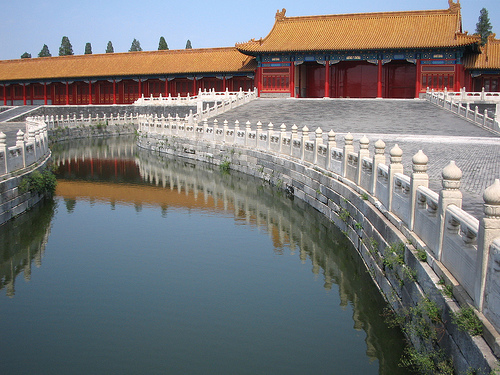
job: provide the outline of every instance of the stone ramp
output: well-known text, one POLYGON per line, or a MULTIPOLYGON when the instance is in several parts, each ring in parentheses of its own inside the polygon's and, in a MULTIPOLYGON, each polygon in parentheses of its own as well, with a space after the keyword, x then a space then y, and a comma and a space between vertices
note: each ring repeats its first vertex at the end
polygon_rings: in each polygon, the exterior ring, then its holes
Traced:
POLYGON ((288 132, 294 123, 301 129, 306 125, 312 133, 319 126, 326 132, 333 129, 336 133, 338 145, 342 147, 345 134, 351 131, 355 140, 355 149, 358 150, 358 140, 365 134, 370 140, 370 151, 373 155, 375 140, 382 139, 386 144, 386 157, 389 164, 389 151, 397 143, 403 151, 403 163, 406 175, 411 173, 413 155, 421 150, 429 157, 429 168, 430 188, 438 192, 441 188, 441 170, 453 159, 463 173, 461 190, 463 194, 463 209, 477 217, 483 217, 483 191, 494 182, 495 178, 500 178, 500 137, 485 130, 423 100, 306 99, 259 99, 216 117, 220 126, 226 119, 233 128, 235 119, 240 122, 240 127, 244 127, 246 121, 250 121, 254 130, 257 122, 261 121, 265 130, 269 122, 274 123, 274 130, 278 130, 281 124, 286 123, 288 132))
POLYGON ((19 119, 42 106, 18 106, 9 109, 2 112, 0 112, 0 123, 3 122, 11 121, 15 119, 16 119, 20 121, 23 121, 19 119))

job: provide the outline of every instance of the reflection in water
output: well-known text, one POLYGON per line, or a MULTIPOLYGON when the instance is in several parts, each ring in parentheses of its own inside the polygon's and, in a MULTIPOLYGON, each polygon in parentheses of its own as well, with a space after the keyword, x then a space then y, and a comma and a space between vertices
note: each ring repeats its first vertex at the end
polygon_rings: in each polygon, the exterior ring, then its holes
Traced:
MULTIPOLYGON (((342 310, 352 310, 353 327, 357 331, 363 330, 366 334, 366 353, 369 359, 380 361, 377 373, 386 374, 406 373, 397 364, 404 345, 400 331, 386 327, 381 316, 384 301, 374 286, 358 255, 337 228, 302 201, 287 198, 282 191, 270 187, 261 181, 233 171, 229 174, 221 174, 219 169, 205 164, 194 164, 183 159, 176 159, 136 150, 131 139, 116 138, 108 140, 83 140, 78 143, 58 145, 54 152, 54 161, 59 168, 57 194, 66 212, 72 216, 77 213, 80 202, 84 201, 109 205, 112 210, 119 206, 133 206, 138 213, 151 207, 158 208, 163 219, 180 210, 232 217, 237 226, 248 226, 268 234, 271 240, 275 256, 283 262, 290 258, 298 257, 304 265, 308 264, 316 278, 321 278, 323 286, 330 294, 337 289, 342 310)), ((12 285, 15 276, 24 270, 26 276, 30 274, 27 266, 36 255, 40 258, 48 235, 54 208, 54 203, 43 206, 32 242, 39 246, 27 246, 19 240, 2 240, 6 243, 19 243, 24 250, 12 250, 4 251, 1 268, 3 285, 12 285)), ((211 228, 191 228, 194 237, 196 233, 209 233, 211 228)), ((339 336, 340 347, 347 346, 350 338, 339 336)), ((337 319, 337 312, 331 310, 331 316, 326 316, 327 320, 337 319)), ((342 335, 340 328, 329 335, 342 335)), ((255 278, 259 280, 259 269, 254 269, 255 278)), ((248 280, 249 286, 259 284, 254 280, 248 280)), ((295 275, 288 275, 290 282, 294 283, 295 275)), ((333 367, 331 373, 339 373, 347 370, 337 371, 333 367)), ((312 304, 309 309, 315 310, 316 306, 312 304)))
POLYGON ((353 306, 354 329, 366 331, 367 355, 372 359, 380 359, 381 369, 386 367, 384 353, 391 353, 388 366, 393 368, 395 359, 401 350, 401 336, 394 330, 388 330, 380 316, 384 302, 375 288, 358 255, 338 229, 325 218, 302 201, 285 198, 284 192, 269 187, 261 181, 233 171, 229 174, 220 173, 218 169, 208 165, 151 153, 143 150, 136 150, 131 164, 132 155, 128 154, 118 162, 113 160, 93 159, 91 147, 85 147, 87 158, 67 160, 63 164, 64 156, 55 156, 61 165, 59 172, 60 180, 57 193, 73 203, 77 198, 134 205, 138 211, 144 205, 161 207, 162 216, 168 215, 168 210, 177 207, 231 213, 238 224, 255 226, 267 232, 272 240, 275 254, 283 255, 287 250, 293 254, 297 253, 303 264, 310 262, 312 272, 324 279, 324 288, 330 290, 334 284, 338 285, 338 290, 342 307, 353 306), (108 181, 122 181, 125 185, 110 184, 108 181), (130 170, 138 170, 140 180, 130 170), (94 166, 89 175, 89 164, 94 166), (71 181, 64 180, 71 174, 71 181), (115 169, 107 166, 120 165, 115 169), (88 181, 101 181, 96 183, 88 181))
POLYGON ((55 210, 55 204, 52 199, 48 199, 42 204, 36 205, 33 209, 13 220, 9 221, 0 227, 0 289, 6 289, 7 296, 12 297, 15 295, 15 279, 20 273, 24 273, 24 277, 26 281, 30 281, 32 263, 34 262, 37 267, 41 267, 41 262, 50 231, 50 226, 55 210))

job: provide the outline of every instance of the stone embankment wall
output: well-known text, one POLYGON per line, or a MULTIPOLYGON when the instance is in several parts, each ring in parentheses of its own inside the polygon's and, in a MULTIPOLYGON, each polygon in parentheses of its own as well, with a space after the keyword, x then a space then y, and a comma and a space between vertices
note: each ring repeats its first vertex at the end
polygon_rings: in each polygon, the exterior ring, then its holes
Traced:
POLYGON ((300 135, 296 127, 289 133, 284 129, 275 132, 271 124, 265 131, 259 123, 253 132, 249 126, 230 128, 226 125, 210 127, 206 122, 197 125, 173 123, 161 123, 144 118, 139 125, 138 147, 220 165, 222 169, 234 169, 260 178, 284 189, 290 194, 306 202, 335 223, 346 235, 357 249, 373 279, 391 306, 400 316, 399 320, 407 329, 403 329, 416 348, 426 347, 426 353, 443 353, 444 357, 451 359, 458 374, 474 369, 486 374, 494 367, 500 354, 496 302, 495 259, 500 251, 500 236, 494 228, 499 219, 498 180, 485 194, 487 219, 495 223, 483 223, 460 210, 461 196, 459 189, 461 172, 452 162, 443 172, 445 189, 438 194, 428 189, 427 158, 421 153, 415 155, 412 177, 404 176, 401 161, 402 151, 396 146, 390 153, 390 165, 385 164, 385 144, 380 140, 375 146, 375 155, 369 156, 367 139, 360 140, 360 150, 354 153, 353 138, 346 135, 344 148, 336 147, 335 135, 330 133, 326 144, 320 128, 310 140, 309 129, 304 128, 300 135), (474 336, 459 329, 451 317, 466 307, 473 307, 483 329, 483 334, 474 336), (429 323, 425 329, 418 324, 420 315, 429 323), (438 314, 432 314, 430 306, 437 308, 438 314))
POLYGON ((43 170, 46 168, 51 155, 48 145, 48 135, 46 125, 42 122, 28 120, 26 134, 19 130, 17 136, 16 145, 12 147, 7 147, 6 137, 4 133, 0 132, 0 225, 16 216, 21 214, 32 207, 44 198, 43 194, 39 194, 35 192, 23 191, 19 188, 22 180, 27 177, 35 170, 43 170))

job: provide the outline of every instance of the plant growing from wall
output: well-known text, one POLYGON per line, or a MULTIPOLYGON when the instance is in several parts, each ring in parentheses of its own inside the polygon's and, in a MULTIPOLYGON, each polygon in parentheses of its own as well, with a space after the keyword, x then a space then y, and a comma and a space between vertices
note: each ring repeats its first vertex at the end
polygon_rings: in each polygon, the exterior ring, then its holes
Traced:
POLYGON ((40 194, 45 194, 52 195, 55 191, 57 183, 55 175, 51 171, 47 169, 42 172, 36 170, 28 176, 23 178, 19 186, 20 192, 30 192, 40 194))
POLYGON ((459 330, 466 332, 473 336, 477 336, 483 334, 483 326, 480 320, 475 313, 473 308, 469 307, 460 309, 457 313, 452 313, 452 322, 458 326, 459 330))

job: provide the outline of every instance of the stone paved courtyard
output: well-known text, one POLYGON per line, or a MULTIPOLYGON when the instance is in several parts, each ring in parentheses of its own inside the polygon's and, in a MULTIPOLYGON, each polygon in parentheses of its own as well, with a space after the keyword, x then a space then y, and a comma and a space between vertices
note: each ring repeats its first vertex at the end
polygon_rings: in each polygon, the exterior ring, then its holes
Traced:
POLYGON ((429 166, 430 188, 436 191, 441 190, 441 170, 453 159, 463 173, 462 183, 463 209, 477 217, 483 217, 482 198, 483 190, 493 183, 495 178, 500 178, 500 137, 491 133, 423 100, 390 100, 280 99, 259 99, 216 117, 220 124, 226 119, 233 127, 235 119, 239 121, 242 128, 247 120, 252 123, 252 129, 259 120, 265 125, 272 121, 276 130, 283 123, 290 129, 294 123, 301 129, 305 124, 312 132, 319 126, 326 132, 333 128, 337 135, 337 145, 342 148, 345 134, 350 131, 354 136, 356 151, 358 146, 357 141, 365 134, 370 140, 370 150, 373 154, 373 143, 380 138, 387 144, 386 155, 397 142, 403 151, 403 162, 406 174, 411 173, 411 159, 420 148, 429 158, 429 166))

